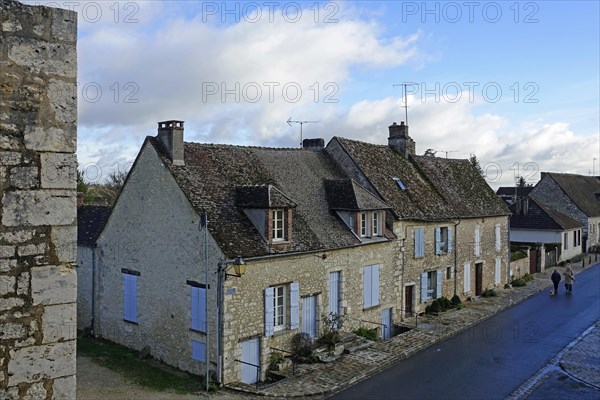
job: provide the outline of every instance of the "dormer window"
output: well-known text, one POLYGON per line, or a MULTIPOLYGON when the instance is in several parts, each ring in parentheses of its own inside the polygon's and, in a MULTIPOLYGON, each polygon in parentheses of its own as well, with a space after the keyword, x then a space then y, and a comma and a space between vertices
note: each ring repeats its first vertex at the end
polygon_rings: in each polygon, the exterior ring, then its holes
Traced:
POLYGON ((272 239, 275 243, 275 241, 285 241, 285 231, 284 227, 285 221, 284 217, 285 213, 284 214, 284 209, 271 209, 272 225, 272 239))
POLYGON ((359 221, 360 230, 358 233, 361 238, 367 238, 374 237, 383 236, 383 218, 384 212, 380 210, 376 211, 366 211, 357 213, 357 217, 359 221))

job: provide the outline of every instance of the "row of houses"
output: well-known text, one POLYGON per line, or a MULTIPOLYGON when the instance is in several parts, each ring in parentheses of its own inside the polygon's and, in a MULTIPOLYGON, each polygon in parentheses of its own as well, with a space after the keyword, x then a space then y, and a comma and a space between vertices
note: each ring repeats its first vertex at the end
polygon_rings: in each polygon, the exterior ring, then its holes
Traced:
POLYGON ((497 193, 509 206, 512 215, 510 221, 510 242, 516 245, 526 245, 537 248, 537 253, 544 254, 546 249, 551 249, 556 256, 556 262, 565 261, 591 250, 600 245, 600 177, 550 172, 542 172, 540 181, 534 186, 520 187, 500 187, 497 193))
POLYGON ((103 208, 79 214, 97 228, 79 232, 87 242, 78 255, 79 289, 79 329, 91 329, 96 335, 138 350, 148 347, 154 357, 183 370, 202 375, 209 370, 221 384, 238 381, 252 383, 265 378, 271 352, 289 349, 292 336, 300 332, 319 337, 324 317, 335 313, 344 319, 344 331, 361 327, 376 328, 383 339, 391 337, 393 326, 423 311, 435 298, 458 296, 463 300, 510 281, 508 233, 510 211, 469 161, 415 155, 415 145, 404 123, 389 126, 388 145, 377 145, 334 136, 326 146, 323 139, 306 139, 299 149, 234 146, 183 142, 184 122, 178 121, 159 122, 157 135, 146 138, 109 217, 103 208))

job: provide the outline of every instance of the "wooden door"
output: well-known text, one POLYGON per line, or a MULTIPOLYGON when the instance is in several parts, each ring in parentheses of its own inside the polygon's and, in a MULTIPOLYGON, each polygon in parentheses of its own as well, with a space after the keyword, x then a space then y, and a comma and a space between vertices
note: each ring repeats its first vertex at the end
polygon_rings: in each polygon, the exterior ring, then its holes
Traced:
POLYGON ((476 289, 475 296, 476 294, 478 296, 482 294, 482 290, 483 284, 482 286, 483 276, 483 264, 481 263, 476 263, 475 268, 476 289))
POLYGON ((405 287, 405 306, 404 308, 405 316, 410 317, 413 315, 413 301, 414 289, 414 285, 410 285, 405 287))

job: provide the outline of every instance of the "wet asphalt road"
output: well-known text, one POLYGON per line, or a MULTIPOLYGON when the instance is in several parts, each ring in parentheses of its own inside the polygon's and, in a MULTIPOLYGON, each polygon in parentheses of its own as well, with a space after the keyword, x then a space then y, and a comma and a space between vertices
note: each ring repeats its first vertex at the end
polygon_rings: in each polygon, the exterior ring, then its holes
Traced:
MULTIPOLYGON (((377 375, 335 395, 332 399, 504 399, 546 364, 566 346, 600 318, 600 268, 596 267, 580 272, 571 295, 565 294, 562 284, 558 296, 550 296, 547 290, 528 300, 493 317, 447 340, 429 348, 377 375)), ((531 398, 572 398, 567 387, 570 383, 558 372, 551 378, 567 390, 564 397, 548 386, 548 393, 543 385, 532 394, 531 398)), ((581 393, 590 394, 583 388, 581 393)))

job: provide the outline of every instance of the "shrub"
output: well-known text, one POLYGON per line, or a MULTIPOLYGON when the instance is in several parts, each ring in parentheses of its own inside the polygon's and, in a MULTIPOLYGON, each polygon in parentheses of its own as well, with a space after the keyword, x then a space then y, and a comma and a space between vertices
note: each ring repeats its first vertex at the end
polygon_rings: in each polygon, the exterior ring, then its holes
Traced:
POLYGON ((521 250, 511 251, 511 260, 509 261, 515 261, 527 257, 527 253, 521 250))
POLYGON ((488 289, 484 291, 481 296, 484 297, 495 297, 497 295, 494 289, 488 289))
POLYGON ((431 303, 430 308, 430 312, 433 313, 437 313, 443 310, 438 299, 436 299, 431 303))
POLYGON ((454 295, 451 300, 452 304, 456 305, 455 306, 462 303, 461 299, 460 298, 458 295, 454 295))
POLYGON ((450 300, 445 297, 441 297, 439 300, 443 311, 450 310, 448 309, 454 308, 453 304, 450 300))
POLYGON ((512 281, 512 286, 515 287, 521 287, 526 286, 526 282, 525 279, 521 278, 519 278, 512 281))
POLYGON ((524 279, 526 283, 527 282, 534 280, 534 276, 531 274, 527 273, 521 278, 524 279))
POLYGON ((372 341, 376 341, 378 338, 377 329, 370 329, 363 327, 361 327, 357 329, 352 332, 359 336, 360 336, 372 341))
POLYGON ((504 285, 504 289, 510 289, 511 285, 507 283, 504 285))
POLYGON ((309 356, 312 352, 312 340, 309 334, 304 332, 302 332, 294 335, 291 340, 291 347, 292 351, 295 356, 304 357, 309 356))
POLYGON ((276 370, 276 365, 284 361, 284 357, 281 353, 277 352, 272 352, 269 357, 269 365, 268 369, 271 370, 276 370))
POLYGON ((342 328, 344 320, 342 315, 331 313, 327 315, 323 315, 321 319, 323 328, 322 333, 317 342, 321 345, 325 345, 328 349, 332 349, 335 345, 341 341, 339 330, 342 328))

